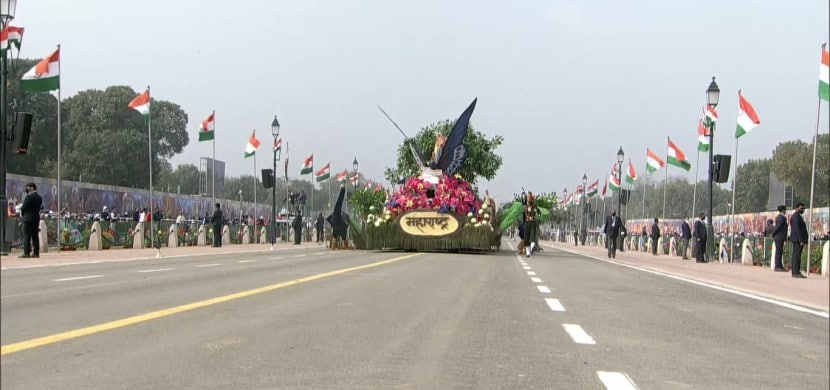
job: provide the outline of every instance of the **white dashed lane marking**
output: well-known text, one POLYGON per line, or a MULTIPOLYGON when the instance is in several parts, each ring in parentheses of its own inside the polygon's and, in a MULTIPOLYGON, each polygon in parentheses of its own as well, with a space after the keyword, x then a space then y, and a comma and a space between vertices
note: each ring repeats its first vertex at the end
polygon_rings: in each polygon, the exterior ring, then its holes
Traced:
POLYGON ((533 271, 527 271, 527 275, 532 276, 536 276, 536 273, 533 271))
POLYGON ((52 281, 57 282, 71 281, 80 280, 91 279, 104 277, 104 275, 90 275, 88 276, 71 277, 67 278, 55 279, 52 281))
POLYGON ((251 259, 247 260, 242 260, 236 262, 238 263, 246 263, 255 262, 258 260, 256 259, 251 259))
POLYGON ((144 273, 161 272, 170 271, 174 269, 172 268, 162 268, 158 269, 153 269, 139 270, 136 272, 140 273, 144 273))
POLYGON ((608 390, 634 390, 638 389, 634 383, 626 374, 618 372, 596 371, 599 378, 608 390))
POLYGON ((212 264, 206 264, 196 265, 196 267, 200 268, 211 267, 219 266, 223 265, 218 263, 214 263, 212 264))
POLYGON ((594 339, 579 325, 575 324, 562 324, 562 326, 572 339, 575 343, 582 344, 595 345, 596 343, 594 339))
POLYGON ((270 259, 272 260, 279 260, 285 258, 282 256, 278 256, 280 257, 274 257, 270 259))
POLYGON ((531 270, 531 267, 527 266, 523 266, 523 269, 526 270, 531 270))
POLYGON ((542 283, 543 281, 538 277, 531 277, 531 281, 535 283, 542 283))
POLYGON ((551 291, 547 286, 541 285, 537 285, 537 289, 542 293, 547 293, 545 294, 551 293, 551 291))
POLYGON ((557 312, 563 312, 566 310, 565 309, 562 305, 558 299, 550 298, 545 298, 545 301, 551 310, 557 312))
POLYGON ((299 254, 297 255, 292 256, 296 258, 304 257, 307 255, 305 254, 299 254))
POLYGON ((326 253, 324 252, 318 252, 313 255, 323 255, 326 253))

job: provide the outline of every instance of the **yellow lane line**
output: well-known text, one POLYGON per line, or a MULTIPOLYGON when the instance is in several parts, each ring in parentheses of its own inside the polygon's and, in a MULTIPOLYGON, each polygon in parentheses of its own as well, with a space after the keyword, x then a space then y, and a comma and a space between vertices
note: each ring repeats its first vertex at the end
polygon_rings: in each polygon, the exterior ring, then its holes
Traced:
POLYGON ((0 355, 5 355, 72 339, 90 335, 168 316, 192 310, 206 307, 279 289, 346 273, 380 266, 421 255, 420 252, 364 265, 327 272, 262 287, 174 307, 121 319, 109 322, 15 343, 0 347, 0 355))

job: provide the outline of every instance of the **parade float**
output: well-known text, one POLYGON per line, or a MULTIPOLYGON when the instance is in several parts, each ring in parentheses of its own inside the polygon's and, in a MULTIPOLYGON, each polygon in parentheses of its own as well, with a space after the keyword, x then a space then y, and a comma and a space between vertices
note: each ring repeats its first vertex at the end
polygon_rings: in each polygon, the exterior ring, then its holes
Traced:
POLYGON ((365 240, 366 249, 381 250, 450 251, 488 251, 500 248, 500 235, 494 201, 489 196, 481 197, 476 194, 474 187, 459 174, 468 153, 464 140, 469 121, 476 104, 475 99, 454 124, 448 135, 436 134, 431 159, 425 163, 418 152, 410 144, 410 149, 420 171, 419 175, 405 178, 395 190, 386 193, 384 203, 373 209, 366 219, 365 240))

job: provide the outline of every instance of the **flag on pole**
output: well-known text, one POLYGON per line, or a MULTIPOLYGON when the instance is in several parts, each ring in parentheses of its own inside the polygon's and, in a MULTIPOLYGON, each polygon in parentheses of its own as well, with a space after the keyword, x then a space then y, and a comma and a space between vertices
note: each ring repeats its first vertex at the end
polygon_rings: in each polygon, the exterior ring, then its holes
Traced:
POLYGON ((738 138, 748 133, 760 124, 760 121, 752 106, 750 104, 742 95, 740 90, 738 91, 739 99, 739 106, 737 122, 737 127, 735 137, 738 138))
POLYGON ((355 172, 350 176, 350 179, 349 179, 352 185, 356 185, 359 177, 359 173, 355 172))
POLYGON ((275 152, 280 152, 282 147, 282 140, 281 138, 277 138, 274 143, 273 150, 275 152))
POLYGON ((200 124, 199 141, 205 141, 214 140, 215 122, 215 110, 200 124))
POLYGON ((601 193, 602 197, 605 197, 607 192, 608 183, 606 182, 604 185, 601 193))
POLYGON ((700 120, 698 127, 698 151, 703 152, 708 152, 709 146, 709 133, 708 128, 704 125, 703 120, 700 120))
POLYGON ((13 45, 17 48, 18 52, 20 49, 22 38, 24 32, 24 28, 20 27, 10 26, 6 26, 0 33, 0 55, 7 50, 13 45))
POLYGON ((652 173, 664 167, 666 163, 661 159, 648 148, 647 149, 647 172, 652 173))
POLYGON ((822 44, 821 49, 820 74, 819 75, 819 97, 826 101, 830 101, 830 54, 828 54, 827 44, 826 42, 822 44))
POLYGON ((599 179, 594 182, 588 186, 587 196, 590 197, 597 195, 598 191, 598 187, 599 179))
POLYGON ((312 154, 304 160, 304 162, 302 166, 300 174, 304 175, 312 173, 313 169, 313 154, 312 154))
POLYGON ((129 102, 128 107, 134 109, 139 112, 146 117, 149 115, 150 109, 150 94, 148 89, 134 98, 134 99, 129 102))
POLYGON ((346 181, 348 176, 348 172, 349 171, 345 170, 342 172, 338 173, 336 177, 336 181, 342 183, 346 181))
POLYGON ((25 91, 42 92, 56 90, 60 88, 60 81, 59 48, 43 59, 27 72, 22 77, 20 81, 20 88, 25 91))
POLYGON ((329 179, 330 177, 330 163, 326 163, 322 168, 314 173, 317 182, 321 182, 329 179))
POLYGON ((626 177, 626 181, 630 184, 634 185, 637 179, 637 175, 634 167, 630 159, 629 158, 629 162, 626 177))
POLYGON ((618 191, 621 185, 620 180, 618 176, 618 164, 614 162, 612 169, 612 171, 609 177, 608 184, 608 185, 612 191, 618 191))
POLYGON ((244 157, 247 158, 255 155, 256 151, 260 145, 260 141, 255 137, 255 131, 253 131, 251 135, 245 148, 244 157))
POLYGON ((704 121, 707 123, 713 123, 717 121, 718 117, 717 112, 716 114, 715 108, 710 105, 707 104, 704 108, 704 121))
POLYGON ((691 165, 687 160, 685 154, 668 138, 668 163, 674 165, 683 169, 689 172, 691 165))

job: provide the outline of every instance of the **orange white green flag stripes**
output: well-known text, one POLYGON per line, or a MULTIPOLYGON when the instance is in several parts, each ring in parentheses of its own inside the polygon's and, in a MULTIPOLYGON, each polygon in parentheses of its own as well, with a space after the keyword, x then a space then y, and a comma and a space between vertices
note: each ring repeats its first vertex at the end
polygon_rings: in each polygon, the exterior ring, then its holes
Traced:
POLYGON ((647 172, 652 173, 664 167, 666 163, 661 159, 653 152, 647 147, 647 172))
POLYGON ((60 57, 59 48, 52 53, 40 61, 32 68, 23 75, 20 81, 20 88, 25 91, 42 92, 56 90, 60 89, 60 65, 59 61, 60 57))
POLYGON ((689 172, 691 165, 687 160, 685 154, 668 138, 668 156, 667 160, 669 164, 674 165, 683 169, 689 172))
POLYGON ((149 88, 129 102, 128 107, 134 109, 139 112, 146 117, 150 111, 150 94, 149 88))
POLYGON ((214 140, 215 133, 215 111, 213 111, 206 119, 201 122, 200 126, 199 137, 199 141, 207 141, 214 140))
POLYGON ((598 191, 598 188, 599 180, 596 180, 596 181, 589 185, 587 191, 586 196, 591 197, 597 195, 598 191))
POLYGON ((6 26, 0 33, 0 54, 4 52, 12 46, 12 45, 16 47, 19 52, 24 30, 24 28, 20 27, 10 26, 6 26))
POLYGON ((317 182, 321 182, 329 179, 330 177, 330 163, 326 163, 322 168, 314 173, 315 178, 317 182))
POLYGON ((637 179, 637 175, 633 164, 629 158, 629 163, 628 165, 626 177, 626 181, 630 184, 634 185, 637 179))
POLYGON ((610 175, 607 183, 609 187, 612 191, 618 191, 620 187, 621 183, 620 184, 620 179, 618 176, 618 164, 614 162, 612 169, 612 171, 610 175))
POLYGON ((282 148, 282 140, 281 138, 277 138, 274 143, 273 150, 275 152, 280 152, 282 148))
POLYGON ((716 122, 718 118, 718 114, 715 110, 715 108, 710 105, 706 105, 703 110, 704 112, 704 121, 707 125, 708 124, 716 122))
POLYGON ((311 174, 313 170, 313 154, 312 154, 305 159, 303 165, 302 165, 300 174, 302 175, 311 174))
POLYGON ((344 170, 344 171, 337 174, 336 177, 336 181, 342 183, 346 181, 348 177, 348 170, 344 170))
POLYGON ((255 130, 250 137, 247 144, 245 148, 244 157, 247 158, 255 155, 256 151, 261 143, 255 136, 255 130))
POLYGON ((746 99, 742 95, 740 90, 738 91, 739 103, 739 107, 737 121, 737 126, 735 136, 737 139, 748 133, 760 124, 760 121, 754 109, 746 99))
POLYGON ((703 120, 700 120, 698 127, 698 151, 703 152, 708 152, 710 142, 709 141, 709 132, 708 128, 704 125, 703 120))
POLYGON ((827 44, 828 43, 824 42, 821 47, 820 73, 819 74, 819 97, 826 101, 830 101, 830 54, 828 54, 827 44))

